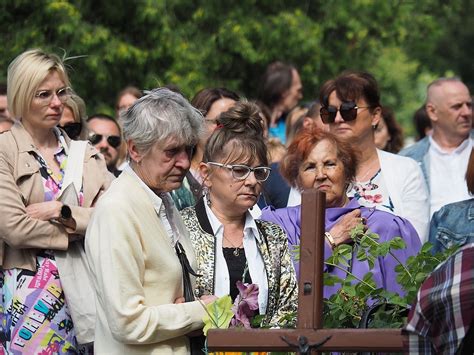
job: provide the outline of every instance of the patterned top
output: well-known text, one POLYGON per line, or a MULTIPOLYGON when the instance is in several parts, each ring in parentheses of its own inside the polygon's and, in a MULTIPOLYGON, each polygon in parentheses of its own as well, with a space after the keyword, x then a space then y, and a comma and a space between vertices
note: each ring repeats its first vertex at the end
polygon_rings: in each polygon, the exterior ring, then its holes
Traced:
POLYGON ((375 207, 378 209, 393 213, 394 211, 394 206, 386 187, 381 169, 379 169, 375 175, 369 180, 365 182, 355 182, 349 187, 347 194, 349 197, 353 197, 358 201, 360 205, 367 207, 375 207))
POLYGON ((425 354, 455 354, 467 332, 474 324, 474 242, 464 246, 436 269, 425 281, 418 292, 417 300, 408 317, 408 323, 404 330, 409 333, 409 345, 410 353, 425 354))
MULTIPOLYGON (((58 148, 54 154, 54 157, 60 168, 59 174, 55 175, 53 170, 48 167, 46 162, 39 153, 35 153, 35 157, 40 166, 40 173, 43 179, 43 184, 45 192, 45 196, 44 201, 51 201, 56 199, 61 191, 63 179, 67 165, 66 144, 64 138, 59 130, 54 130, 59 142, 58 148)), ((83 202, 83 194, 81 190, 79 193, 79 206, 82 206, 83 202)))
MULTIPOLYGON (((266 325, 293 326, 293 324, 285 324, 282 318, 296 311, 297 307, 298 290, 295 272, 288 249, 287 237, 284 231, 276 224, 259 220, 255 220, 258 229, 262 237, 261 242, 257 242, 257 247, 262 256, 268 280, 268 297, 266 317, 263 322, 266 325)), ((199 295, 214 294, 216 245, 214 235, 203 225, 206 221, 202 221, 204 207, 202 198, 195 207, 184 209, 181 213, 184 223, 190 233, 190 237, 193 244, 198 265, 196 272, 202 276, 196 279, 197 292, 199 295)))

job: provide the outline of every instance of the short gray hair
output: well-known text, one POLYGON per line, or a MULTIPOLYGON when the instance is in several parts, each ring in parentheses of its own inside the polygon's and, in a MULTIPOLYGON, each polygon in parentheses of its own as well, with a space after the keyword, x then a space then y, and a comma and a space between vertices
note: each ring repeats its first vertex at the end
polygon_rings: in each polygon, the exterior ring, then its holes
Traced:
POLYGON ((159 88, 149 91, 145 91, 145 95, 139 99, 127 110, 121 113, 121 119, 123 123, 123 133, 125 140, 132 140, 135 144, 140 152, 145 154, 157 143, 164 143, 166 139, 172 137, 176 138, 179 142, 188 145, 195 145, 197 142, 203 128, 204 119, 201 113, 196 109, 180 94, 172 91, 166 88, 159 88))

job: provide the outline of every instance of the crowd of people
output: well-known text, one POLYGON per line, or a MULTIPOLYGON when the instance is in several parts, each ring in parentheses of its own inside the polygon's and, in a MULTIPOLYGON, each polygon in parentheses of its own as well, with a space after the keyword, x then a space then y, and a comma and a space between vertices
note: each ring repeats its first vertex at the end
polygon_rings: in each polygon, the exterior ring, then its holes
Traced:
MULTIPOLYGON (((350 271, 360 279, 371 270, 377 287, 403 295, 404 291, 396 281, 395 265, 416 254, 427 240, 434 244, 434 253, 456 245, 474 249, 474 170, 472 98, 466 85, 458 78, 439 78, 428 86, 426 103, 413 115, 419 141, 405 148, 402 130, 393 109, 384 106, 376 78, 368 72, 346 71, 322 84, 318 96, 303 104, 303 86, 297 67, 280 61, 269 64, 261 79, 258 96, 254 101, 225 87, 201 89, 189 102, 174 84, 145 91, 129 85, 117 95, 114 116, 104 113, 87 113, 86 103, 74 90, 63 62, 55 55, 35 48, 18 55, 8 67, 8 83, 0 87, 0 179, 2 192, 0 202, 0 289, 0 351, 10 354, 35 353, 111 353, 176 354, 199 353, 203 343, 199 334, 208 304, 227 294, 235 301, 244 285, 253 285, 259 291, 255 306, 264 326, 292 326, 289 315, 297 313, 299 263, 296 256, 301 236, 301 193, 310 188, 326 193, 325 259, 341 244, 351 245, 354 256, 358 247, 351 237, 351 231, 359 226, 378 234, 383 242, 401 236, 407 247, 377 260, 371 269, 365 261, 353 260, 350 271)), ((472 277, 470 289, 464 286, 471 300, 461 305, 472 312, 473 302, 472 277)), ((346 277, 343 266, 324 270, 342 278, 346 277)), ((324 286, 326 299, 339 290, 337 286, 324 286)), ((441 340, 424 347, 443 348, 441 340)), ((463 337, 459 336, 449 349, 458 347, 463 337)), ((466 320, 465 334, 473 324, 466 320)))

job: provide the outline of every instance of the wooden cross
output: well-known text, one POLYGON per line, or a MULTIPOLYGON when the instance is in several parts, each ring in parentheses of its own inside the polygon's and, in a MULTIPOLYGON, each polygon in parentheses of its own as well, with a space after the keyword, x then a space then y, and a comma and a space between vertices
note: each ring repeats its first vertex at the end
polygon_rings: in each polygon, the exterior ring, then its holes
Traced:
POLYGON ((208 331, 207 339, 209 351, 298 351, 303 354, 308 354, 316 349, 310 345, 324 343, 317 347, 318 351, 367 351, 400 352, 404 350, 404 343, 407 344, 407 337, 401 333, 401 329, 333 329, 323 328, 323 294, 325 206, 325 194, 314 190, 302 192, 302 231, 300 243, 300 266, 299 289, 298 320, 296 329, 228 329, 224 330, 214 329, 208 331))

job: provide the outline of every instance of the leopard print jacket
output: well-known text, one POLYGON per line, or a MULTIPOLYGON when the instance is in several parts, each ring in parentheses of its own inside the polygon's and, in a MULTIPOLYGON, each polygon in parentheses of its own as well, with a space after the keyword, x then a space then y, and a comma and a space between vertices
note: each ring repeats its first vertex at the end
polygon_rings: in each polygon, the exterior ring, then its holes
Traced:
MULTIPOLYGON (((289 252, 286 233, 276 224, 260 220, 255 220, 261 236, 261 242, 256 241, 258 249, 262 256, 266 270, 268 281, 268 295, 267 312, 261 326, 272 326, 289 327, 294 326, 295 317, 288 316, 297 311, 298 291, 296 276, 289 252)), ((186 208, 180 212, 185 225, 189 231, 191 239, 195 252, 198 267, 195 271, 201 276, 196 279, 196 296, 214 294, 215 271, 215 239, 205 209, 202 198, 194 207, 186 208)))

